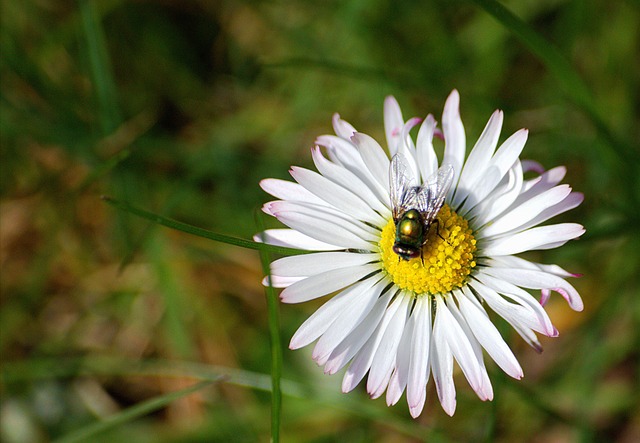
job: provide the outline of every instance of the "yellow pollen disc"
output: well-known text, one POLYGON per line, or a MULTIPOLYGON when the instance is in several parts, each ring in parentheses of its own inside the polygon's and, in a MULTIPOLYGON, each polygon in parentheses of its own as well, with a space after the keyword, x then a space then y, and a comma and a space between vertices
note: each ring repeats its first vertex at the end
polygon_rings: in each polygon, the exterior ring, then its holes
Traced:
POLYGON ((438 223, 434 222, 429 230, 426 241, 422 249, 422 258, 418 257, 408 261, 403 259, 393 251, 396 233, 396 227, 394 221, 390 220, 382 230, 380 244, 379 242, 384 269, 396 285, 417 295, 445 293, 463 285, 467 277, 475 266, 476 241, 467 221, 452 210, 448 205, 444 205, 437 215, 438 223))

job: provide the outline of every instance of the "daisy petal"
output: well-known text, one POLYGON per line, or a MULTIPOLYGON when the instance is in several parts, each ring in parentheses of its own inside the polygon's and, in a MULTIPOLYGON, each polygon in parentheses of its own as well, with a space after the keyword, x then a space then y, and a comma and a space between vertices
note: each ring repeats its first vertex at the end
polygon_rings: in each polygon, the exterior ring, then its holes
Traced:
POLYGON ((515 133, 504 142, 492 158, 482 177, 475 183, 473 193, 467 198, 462 206, 461 211, 464 212, 470 210, 487 197, 496 187, 509 170, 516 162, 526 142, 528 134, 528 130, 522 129, 515 133))
POLYGON ((368 204, 370 208, 377 212, 384 218, 388 219, 391 213, 387 205, 388 200, 386 195, 382 197, 385 203, 373 192, 369 186, 353 173, 347 169, 328 160, 323 156, 319 148, 315 147, 312 151, 312 156, 317 169, 324 176, 345 188, 350 190, 368 204))
POLYGON ((554 225, 544 226, 533 228, 514 234, 487 240, 484 246, 484 254, 491 256, 510 255, 532 250, 539 250, 550 249, 556 245, 561 245, 568 241, 576 238, 582 235, 585 231, 581 224, 570 223, 563 223, 554 225))
POLYGON ((480 373, 481 371, 480 366, 468 338, 459 324, 449 310, 447 305, 441 296, 436 296, 437 309, 436 318, 441 317, 442 326, 447 332, 445 338, 453 355, 474 391, 478 392, 481 388, 482 383, 480 373))
POLYGON ((347 267, 324 272, 307 278, 291 285, 284 289, 280 295, 280 299, 285 303, 298 303, 318 298, 346 287, 352 284, 370 274, 379 270, 379 266, 372 264, 367 265, 347 267))
POLYGON ((532 198, 511 210, 496 220, 489 226, 481 231, 483 237, 489 237, 511 231, 523 225, 538 215, 546 209, 564 200, 571 193, 571 188, 567 185, 561 185, 548 190, 532 198))
POLYGON ((423 122, 418 132, 416 148, 417 153, 416 157, 421 174, 423 182, 427 180, 438 169, 438 161, 434 150, 432 141, 437 124, 433 115, 429 114, 423 122))
POLYGON ((413 340, 411 344, 411 353, 407 386, 407 401, 409 405, 412 416, 415 417, 421 413, 426 396, 426 385, 429 378, 430 368, 429 361, 431 326, 431 300, 427 297, 421 297, 416 300, 413 315, 415 322, 413 340))
POLYGON ((444 335, 448 332, 443 329, 441 320, 438 319, 442 316, 435 316, 431 348, 432 370, 438 396, 443 409, 448 415, 453 416, 456 408, 456 393, 453 378, 453 357, 444 335))
POLYGON ((352 135, 356 132, 356 129, 350 124, 344 120, 341 119, 339 114, 335 113, 332 120, 335 133, 340 137, 344 139, 349 140, 352 135))
POLYGON ((410 359, 413 352, 412 345, 413 338, 415 333, 416 316, 412 314, 409 318, 404 329, 397 352, 395 367, 388 384, 386 400, 388 406, 396 404, 399 400, 407 384, 410 359))
POLYGON ((496 148, 502 125, 503 119, 503 115, 502 111, 496 110, 492 115, 483 131, 468 157, 461 174, 458 189, 452 200, 452 205, 456 207, 466 198, 474 183, 476 183, 485 171, 496 148))
POLYGON ((368 204, 349 190, 321 175, 313 171, 304 168, 292 167, 291 173, 294 179, 307 190, 325 202, 342 211, 351 214, 360 220, 378 224, 385 222, 368 204))
POLYGON ((305 346, 313 342, 326 332, 345 309, 349 307, 352 303, 354 296, 365 294, 367 290, 371 288, 373 280, 369 279, 365 281, 356 283, 350 287, 342 291, 324 304, 305 321, 298 329, 292 338, 289 345, 290 349, 297 349, 305 346))
POLYGON ((522 378, 523 372, 516 358, 503 339, 497 329, 489 319, 486 313, 469 300, 473 297, 468 288, 464 287, 462 292, 463 296, 458 295, 456 298, 458 300, 460 309, 475 337, 491 357, 503 370, 506 373, 512 377, 518 379, 522 378))
POLYGON ((284 277, 273 275, 269 276, 265 276, 262 281, 262 286, 269 286, 270 283, 273 288, 285 288, 303 279, 305 277, 284 277))
POLYGON ((318 212, 289 210, 277 212, 278 220, 293 229, 303 233, 322 242, 336 245, 331 249, 354 249, 371 250, 373 245, 362 237, 371 238, 367 233, 348 223, 347 221, 333 215, 318 212))
POLYGON ((573 286, 560 277, 546 272, 524 269, 490 268, 485 270, 488 274, 518 286, 520 286, 531 289, 551 289, 561 294, 565 299, 573 310, 580 311, 583 309, 583 303, 580 296, 573 286))
POLYGON ((407 309, 411 298, 401 295, 399 298, 401 303, 388 325, 378 346, 372 361, 367 383, 367 390, 373 398, 379 397, 384 391, 388 383, 396 359, 396 355, 407 317, 407 309))
POLYGON ((371 173, 377 180, 384 189, 389 189, 389 180, 388 180, 390 161, 389 159, 380 146, 372 137, 362 133, 355 133, 352 137, 352 142, 357 146, 362 158, 362 159, 371 173))
POLYGON ((374 332, 369 338, 363 347, 358 352, 352 363, 347 370, 343 379, 342 388, 343 392, 350 392, 361 381, 369 370, 376 354, 379 345, 389 325, 394 319, 403 304, 403 297, 397 297, 387 309, 381 321, 374 332))
POLYGON ((345 168, 361 179, 364 183, 368 185, 375 194, 378 195, 381 201, 387 201, 384 197, 388 195, 388 187, 384 186, 379 180, 374 177, 365 164, 360 154, 354 144, 349 140, 345 140, 335 136, 325 135, 317 138, 315 142, 317 145, 326 147, 331 160, 345 168))
POLYGON ((527 317, 526 324, 533 329, 542 333, 548 336, 556 336, 558 332, 551 322, 546 312, 539 303, 533 296, 518 286, 507 281, 494 277, 485 271, 478 273, 475 278, 491 289, 509 298, 516 303, 508 302, 512 305, 518 305, 527 311, 526 315, 527 317))
POLYGON ((322 253, 307 254, 285 257, 275 260, 271 265, 271 272, 276 275, 288 277, 305 277, 344 267, 362 265, 378 261, 379 254, 369 254, 342 252, 320 252, 322 253))
POLYGON ((393 96, 386 96, 384 103, 384 123, 387 145, 391 156, 396 154, 398 141, 400 137, 400 132, 404 122, 401 110, 399 104, 393 96))
POLYGON ((394 292, 388 291, 379 297, 368 315, 334 350, 324 365, 325 374, 334 374, 347 364, 358 352, 367 341, 378 326, 385 314, 394 292))
POLYGON ((331 244, 320 241, 292 229, 268 229, 254 236, 254 241, 261 242, 263 241, 268 244, 312 251, 327 251, 339 249, 336 245, 331 244))
POLYGON ((288 181, 276 179, 265 179, 260 182, 261 188, 266 192, 282 200, 305 201, 309 202, 310 201, 319 204, 324 204, 324 202, 308 191, 299 184, 288 181))
POLYGON ((324 333, 316 345, 313 351, 312 357, 318 364, 323 365, 338 345, 370 314, 382 291, 387 284, 384 280, 376 282, 375 278, 366 280, 366 284, 360 284, 357 292, 351 296, 351 303, 342 310, 336 317, 331 329, 324 333))
MULTIPOLYGON (((447 99, 444 108, 442 120, 445 143, 445 147, 444 156, 442 164, 449 164, 453 166, 454 170, 454 184, 457 182, 461 172, 464 160, 466 144, 464 127, 460 118, 459 105, 460 99, 458 91, 454 89, 447 99)), ((449 190, 449 196, 453 196, 454 186, 449 190)))

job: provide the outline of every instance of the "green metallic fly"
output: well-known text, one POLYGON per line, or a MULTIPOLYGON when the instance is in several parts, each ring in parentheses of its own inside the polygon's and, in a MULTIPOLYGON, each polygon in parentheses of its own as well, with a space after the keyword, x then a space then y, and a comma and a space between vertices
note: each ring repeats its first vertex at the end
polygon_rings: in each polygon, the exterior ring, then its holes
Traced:
POLYGON ((423 185, 415 185, 415 179, 410 171, 404 156, 399 153, 392 158, 390 166, 390 197, 393 217, 396 228, 395 242, 392 250, 405 261, 422 256, 422 248, 427 240, 427 235, 432 224, 437 221, 436 217, 444 203, 446 195, 453 181, 454 171, 452 165, 443 165, 428 178, 423 185))

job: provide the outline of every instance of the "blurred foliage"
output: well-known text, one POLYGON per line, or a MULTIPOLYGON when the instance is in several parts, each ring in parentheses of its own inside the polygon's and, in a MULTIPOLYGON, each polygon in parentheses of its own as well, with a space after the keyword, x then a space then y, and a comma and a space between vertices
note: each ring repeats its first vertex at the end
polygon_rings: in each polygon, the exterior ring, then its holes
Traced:
POLYGON ((284 353, 282 441, 532 441, 640 441, 640 314, 639 291, 640 247, 640 7, 637 1, 510 0, 503 4, 558 51, 591 93, 589 107, 575 100, 555 72, 487 12, 490 1, 247 1, 1 0, 1 144, 0 263, 1 268, 0 345, 3 372, 0 430, 3 443, 43 442, 59 438, 123 412, 130 418, 91 439, 100 443, 125 439, 138 442, 267 441, 270 434, 269 372, 271 356, 260 258, 255 251, 219 244, 160 227, 107 206, 99 197, 104 194, 213 231, 248 238, 256 231, 255 213, 267 198, 257 185, 262 177, 286 178, 289 164, 311 166, 309 148, 317 135, 331 132, 330 117, 336 111, 362 131, 383 140, 382 103, 386 94, 396 95, 406 116, 433 114, 439 118, 444 100, 453 87, 461 91, 461 110, 470 144, 495 108, 506 111, 504 137, 523 126, 532 130, 524 155, 548 166, 567 165, 567 182, 587 196, 583 205, 561 219, 582 222, 588 230, 584 238, 557 250, 534 254, 537 260, 556 263, 585 276, 575 282, 585 301, 585 313, 572 313, 563 301, 552 299, 548 309, 562 336, 544 340, 545 352, 539 356, 504 329, 527 375, 522 382, 507 380, 493 364, 489 364, 496 395, 493 403, 481 403, 458 374, 458 409, 453 419, 444 415, 431 386, 424 414, 414 422, 403 404, 387 410, 383 400, 370 401, 362 391, 340 396, 339 377, 325 377, 309 358, 310 351, 287 351, 288 338, 314 308, 313 304, 281 308, 284 353), (166 397, 202 379, 216 383, 189 396, 166 397), (155 407, 138 417, 132 408, 156 399, 155 407))

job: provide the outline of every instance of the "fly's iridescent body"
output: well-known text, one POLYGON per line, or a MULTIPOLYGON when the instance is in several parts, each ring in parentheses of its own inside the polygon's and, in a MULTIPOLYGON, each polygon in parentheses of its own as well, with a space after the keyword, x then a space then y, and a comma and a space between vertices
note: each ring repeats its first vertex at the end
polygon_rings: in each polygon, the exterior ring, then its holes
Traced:
POLYGON ((432 224, 437 223, 437 215, 444 203, 446 195, 453 181, 454 171, 452 165, 444 165, 427 178, 423 185, 415 185, 415 179, 409 170, 407 163, 403 155, 399 153, 392 158, 390 168, 390 195, 393 219, 396 227, 395 243, 392 250, 402 259, 407 261, 422 256, 422 247, 427 241, 429 231, 432 224))

